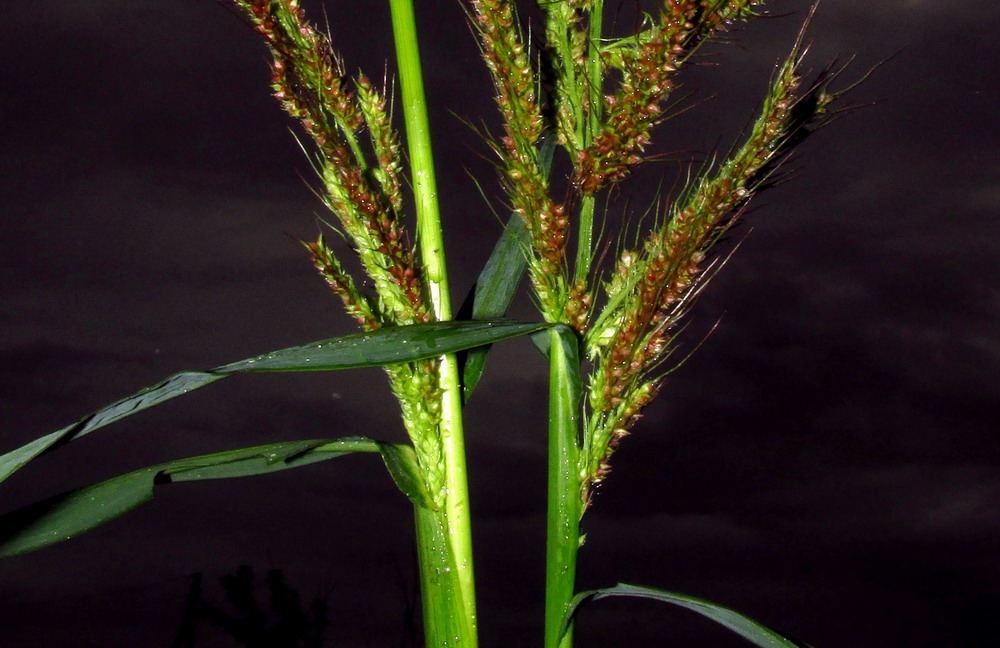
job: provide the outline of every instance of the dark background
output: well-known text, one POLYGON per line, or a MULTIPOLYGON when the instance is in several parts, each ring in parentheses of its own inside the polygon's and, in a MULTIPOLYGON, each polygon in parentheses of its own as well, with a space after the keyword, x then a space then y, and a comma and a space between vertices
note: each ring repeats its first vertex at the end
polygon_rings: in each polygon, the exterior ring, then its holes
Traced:
MULTIPOLYGON (((1000 646, 998 375, 1000 292, 996 266, 1000 188, 997 122, 1000 6, 992 0, 823 0, 811 32, 810 67, 856 55, 846 80, 899 53, 850 99, 867 105, 806 142, 796 163, 799 178, 761 197, 740 250, 703 296, 685 336, 691 346, 719 321, 718 329, 679 371, 615 458, 615 469, 584 523, 589 536, 579 565, 581 588, 625 581, 664 587, 723 602, 820 648, 1000 646)), ((277 348, 347 333, 353 329, 294 240, 315 236, 322 207, 308 188, 314 179, 267 88, 266 54, 253 32, 212 0, 42 0, 5 5, 0 23, 4 70, 0 84, 0 450, 9 450, 182 368, 204 368, 277 348)), ((131 515, 69 543, 0 563, 0 646, 168 646, 181 619, 189 573, 204 572, 208 598, 222 602, 215 579, 242 564, 281 569, 306 598, 326 598, 333 623, 328 636, 338 646, 399 646, 415 571, 409 508, 374 458, 365 455, 256 479, 176 485, 131 515)), ((107 429, 27 467, 3 485, 2 510, 158 461, 264 442, 357 434, 401 440, 397 411, 379 370, 233 378, 107 429)), ((501 345, 467 414, 483 646, 539 645, 544 542, 544 364, 525 340, 501 345)), ((485 147, 457 118, 495 123, 489 83, 456 0, 419 1, 435 130, 453 293, 463 296, 500 230, 466 172, 496 191, 485 147)), ((755 21, 706 55, 682 80, 702 107, 668 122, 657 138, 677 160, 728 147, 759 102, 774 64, 792 43, 807 4, 777 1, 771 19, 755 21)), ((578 646, 742 646, 745 642, 683 613, 645 602, 609 601, 586 609, 579 624, 578 646)), ((348 67, 381 79, 390 44, 385 2, 328 2, 329 23, 348 67)), ((681 166, 672 162, 645 166, 621 197, 643 204, 629 187, 671 186, 681 166)), ((232 645, 207 629, 199 646, 232 645)), ((514 314, 533 317, 526 300, 514 314)))

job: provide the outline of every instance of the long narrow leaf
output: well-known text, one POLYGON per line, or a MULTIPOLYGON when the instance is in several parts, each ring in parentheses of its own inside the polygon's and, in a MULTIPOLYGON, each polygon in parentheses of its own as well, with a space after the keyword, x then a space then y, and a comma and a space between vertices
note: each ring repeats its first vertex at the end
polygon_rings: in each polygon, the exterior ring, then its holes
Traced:
POLYGON ((497 320, 493 321, 456 321, 422 324, 384 329, 287 348, 222 366, 205 372, 184 372, 173 375, 162 382, 103 408, 66 427, 0 456, 0 482, 43 453, 123 418, 236 373, 252 372, 319 371, 379 366, 434 357, 539 331, 548 325, 497 320))
MULTIPOLYGON (((531 238, 521 217, 515 214, 509 219, 499 240, 476 282, 472 314, 473 319, 497 317, 502 317, 509 307, 525 272, 527 261, 525 255, 531 238)), ((463 401, 467 401, 475 388, 485 368, 486 360, 491 347, 487 345, 468 350, 462 359, 463 401)))
MULTIPOLYGON (((527 255, 531 245, 530 235, 521 216, 515 213, 510 217, 488 260, 475 283, 473 304, 471 316, 473 320, 489 320, 505 317, 527 267, 527 255)), ((462 364, 463 400, 468 401, 483 372, 490 346, 486 345, 466 351, 462 364)), ((546 179, 550 173, 556 138, 553 132, 544 135, 538 154, 539 167, 546 179)))
POLYGON ((729 608, 698 598, 654 588, 624 584, 619 584, 608 588, 583 592, 574 597, 564 620, 563 627, 567 628, 578 607, 585 601, 615 596, 646 598, 678 606, 693 611, 722 625, 761 648, 810 648, 807 644, 801 643, 786 637, 744 615, 729 608))
POLYGON ((222 452, 163 463, 109 479, 87 487, 55 496, 4 515, 0 517, 0 559, 32 551, 70 539, 108 522, 152 499, 155 487, 175 482, 250 476, 274 472, 334 458, 355 452, 380 453, 396 484, 416 505, 430 507, 430 500, 422 487, 412 447, 378 442, 365 438, 353 437, 337 440, 315 440, 278 443, 222 452))

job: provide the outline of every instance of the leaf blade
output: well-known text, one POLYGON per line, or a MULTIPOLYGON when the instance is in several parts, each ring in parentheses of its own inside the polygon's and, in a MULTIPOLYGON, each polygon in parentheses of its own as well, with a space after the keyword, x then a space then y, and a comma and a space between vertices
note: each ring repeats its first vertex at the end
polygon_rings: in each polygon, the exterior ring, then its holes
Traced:
POLYGON ((300 371, 320 371, 381 366, 430 358, 453 353, 473 347, 535 332, 548 326, 543 324, 493 320, 468 320, 417 324, 401 327, 391 327, 279 350, 216 368, 212 372, 221 373, 300 371))
POLYGON ((153 498, 155 487, 177 482, 243 477, 271 473, 359 452, 381 454, 394 480, 403 492, 416 504, 423 506, 431 500, 424 490, 409 446, 383 443, 361 437, 284 442, 226 451, 171 461, 134 471, 52 497, 0 516, 0 559, 34 551, 76 537, 123 515, 153 498))
POLYGON ((236 373, 292 371, 319 371, 378 366, 433 357, 531 333, 546 328, 545 324, 491 320, 441 322, 383 329, 373 332, 342 337, 279 350, 205 371, 187 371, 174 374, 163 381, 97 410, 68 426, 32 441, 0 456, 0 482, 40 455, 107 425, 236 373))
POLYGON ((699 598, 655 588, 620 583, 612 587, 582 592, 574 597, 565 616, 563 627, 568 627, 570 621, 580 605, 586 601, 615 596, 622 596, 651 599, 675 605, 690 610, 722 625, 760 648, 810 648, 807 644, 801 643, 782 635, 762 624, 730 608, 699 598))

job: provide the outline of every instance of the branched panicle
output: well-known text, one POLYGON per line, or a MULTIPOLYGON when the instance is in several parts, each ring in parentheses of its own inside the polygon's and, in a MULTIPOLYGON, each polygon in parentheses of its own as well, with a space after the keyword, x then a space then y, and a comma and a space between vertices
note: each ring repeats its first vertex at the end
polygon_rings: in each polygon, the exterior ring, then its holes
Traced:
POLYGON ((272 85, 275 96, 290 115, 298 120, 317 145, 319 173, 325 188, 324 202, 337 216, 343 229, 357 250, 367 274, 372 278, 380 304, 376 312, 382 324, 404 324, 429 321, 432 316, 425 302, 421 272, 414 249, 399 217, 402 206, 398 136, 392 128, 383 97, 363 76, 357 82, 357 96, 349 89, 341 61, 333 49, 328 36, 307 22, 297 0, 232 0, 246 11, 273 54, 272 85), (370 131, 375 161, 370 166, 358 140, 358 133, 365 125, 370 131))
POLYGON ((800 39, 789 58, 777 70, 765 102, 744 143, 728 159, 696 181, 680 196, 663 225, 653 230, 640 249, 623 251, 611 280, 604 285, 609 299, 587 337, 588 354, 594 359, 588 402, 590 413, 585 441, 585 498, 589 498, 591 488, 603 480, 610 469, 609 458, 656 391, 663 375, 662 364, 672 350, 673 336, 680 321, 708 279, 706 260, 709 250, 742 213, 751 197, 766 187, 767 180, 802 138, 829 119, 831 104, 841 94, 828 91, 828 84, 836 75, 826 69, 815 82, 803 87, 798 70, 802 52, 800 39))
POLYGON ((532 283, 544 314, 551 321, 561 321, 566 301, 564 257, 569 221, 564 205, 556 203, 549 195, 549 184, 539 167, 537 145, 543 131, 543 119, 539 103, 537 75, 529 60, 511 0, 473 0, 471 15, 474 27, 480 36, 482 55, 491 73, 496 91, 496 101, 503 119, 504 137, 491 144, 503 163, 502 183, 514 211, 523 218, 532 238, 532 254, 529 265, 532 283))
MULTIPOLYGON (((401 220, 403 206, 401 172, 402 157, 398 135, 393 127, 385 96, 363 75, 356 80, 352 93, 341 61, 332 48, 329 38, 306 21, 297 0, 232 0, 246 12, 273 55, 272 80, 273 93, 288 114, 298 120, 317 146, 317 170, 325 188, 321 198, 337 217, 340 229, 358 253, 364 270, 374 285, 375 297, 364 295, 321 235, 317 241, 304 243, 319 273, 341 299, 347 312, 366 330, 433 320, 425 295, 425 287, 415 250, 401 220), (359 141, 359 132, 366 126, 369 132, 371 161, 359 141)), ((404 424, 416 450, 430 492, 438 503, 444 502, 445 478, 440 427, 442 394, 437 363, 431 360, 386 366, 392 389, 401 404, 404 424)))

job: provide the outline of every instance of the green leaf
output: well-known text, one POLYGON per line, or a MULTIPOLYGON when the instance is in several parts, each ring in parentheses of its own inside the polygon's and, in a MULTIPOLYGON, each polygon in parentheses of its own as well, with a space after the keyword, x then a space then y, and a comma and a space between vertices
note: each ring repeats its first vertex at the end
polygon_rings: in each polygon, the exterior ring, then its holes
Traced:
POLYGON ((538 331, 548 325, 495 320, 487 321, 452 321, 389 328, 287 348, 226 365, 204 372, 184 372, 173 375, 162 382, 103 408, 66 427, 0 456, 0 482, 43 453, 77 439, 99 428, 235 373, 295 371, 318 371, 379 366, 434 357, 538 331))
POLYGON ((0 559, 32 551, 70 539, 108 522, 152 499, 155 487, 177 482, 240 477, 270 473, 330 459, 356 452, 380 453, 396 484, 416 505, 430 507, 430 499, 422 485, 412 447, 378 442, 365 438, 353 437, 336 440, 314 440, 277 443, 193 457, 160 464, 129 473, 83 488, 52 497, 0 516, 0 559))
POLYGON ((0 456, 0 482, 5 479, 24 465, 41 454, 60 445, 81 437, 94 430, 225 377, 207 372, 184 372, 173 375, 159 384, 146 388, 135 394, 105 407, 60 430, 37 439, 15 450, 0 456))
POLYGON ((387 328, 280 350, 213 369, 214 373, 305 371, 320 371, 389 365, 435 357, 494 342, 535 332, 545 328, 545 324, 515 322, 499 320, 478 321, 472 320, 429 323, 387 328))
MULTIPOLYGON (((513 214, 508 221, 503 232, 476 283, 472 315, 473 319, 501 317, 506 313, 521 281, 527 265, 525 254, 530 241, 530 236, 524 223, 520 216, 513 214)), ((468 351, 462 362, 463 401, 468 401, 484 370, 490 346, 482 346, 468 351)))
MULTIPOLYGON (((530 252, 531 238, 522 218, 514 212, 510 217, 486 264, 480 274, 474 286, 474 297, 471 318, 475 320, 488 320, 505 317, 527 267, 527 256, 530 252)), ((484 346, 470 349, 462 360, 463 401, 468 401, 484 370, 490 346, 484 346)), ((553 132, 544 133, 538 152, 538 163, 544 177, 548 178, 551 167, 556 138, 553 132)))
POLYGON ((679 606, 697 613, 722 625, 761 648, 810 648, 807 644, 790 639, 742 614, 731 609, 702 599, 659 589, 620 583, 613 587, 583 592, 574 597, 563 623, 563 628, 568 627, 578 607, 585 601, 615 596, 622 596, 651 599, 679 606))

